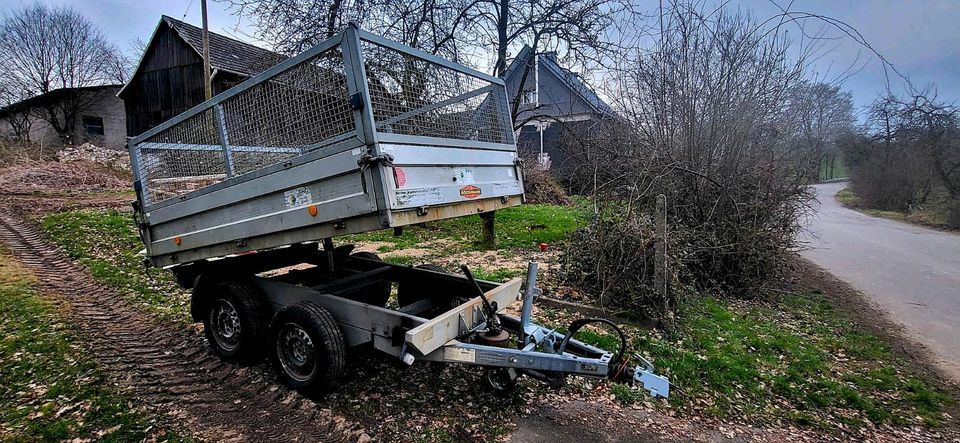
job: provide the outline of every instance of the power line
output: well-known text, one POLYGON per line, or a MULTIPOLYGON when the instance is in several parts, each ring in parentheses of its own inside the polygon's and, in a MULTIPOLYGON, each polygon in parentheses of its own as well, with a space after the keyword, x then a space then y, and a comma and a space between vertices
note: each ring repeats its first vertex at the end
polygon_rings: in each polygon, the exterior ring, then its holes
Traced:
POLYGON ((186 9, 182 17, 182 19, 186 19, 187 14, 188 14, 190 9, 192 6, 193 0, 190 0, 186 9))

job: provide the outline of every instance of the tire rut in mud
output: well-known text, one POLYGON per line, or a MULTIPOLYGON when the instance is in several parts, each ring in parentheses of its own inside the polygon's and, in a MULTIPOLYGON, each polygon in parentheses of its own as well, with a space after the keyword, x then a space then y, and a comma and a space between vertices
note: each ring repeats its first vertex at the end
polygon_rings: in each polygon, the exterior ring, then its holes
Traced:
POLYGON ((66 315, 88 341, 87 347, 98 362, 115 381, 127 386, 148 405, 167 413, 174 423, 184 421, 188 429, 202 438, 220 441, 320 441, 339 442, 356 440, 358 432, 328 410, 322 409, 313 402, 276 383, 262 370, 223 363, 209 352, 202 337, 174 330, 141 313, 115 291, 100 284, 56 247, 47 242, 32 224, 5 212, 0 212, 0 238, 18 260, 27 265, 37 277, 40 289, 53 296, 61 298, 70 305, 66 315))

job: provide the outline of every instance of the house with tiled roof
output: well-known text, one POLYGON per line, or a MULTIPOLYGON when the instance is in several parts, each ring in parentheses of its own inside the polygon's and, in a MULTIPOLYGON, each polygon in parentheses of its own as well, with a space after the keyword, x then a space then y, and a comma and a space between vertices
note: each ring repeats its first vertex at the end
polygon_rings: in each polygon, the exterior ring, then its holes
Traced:
MULTIPOLYGON (((135 136, 185 111, 204 100, 203 58, 202 28, 167 16, 162 16, 144 51, 141 59, 129 82, 120 90, 118 97, 124 101, 128 136, 135 136)), ((210 47, 211 79, 214 96, 285 59, 283 55, 210 31, 209 35, 210 47)))
POLYGON ((543 168, 556 167, 565 157, 561 147, 563 137, 581 131, 586 131, 599 122, 617 118, 613 109, 588 86, 580 76, 561 66, 554 52, 536 53, 528 46, 524 46, 508 67, 504 78, 511 101, 511 106, 515 106, 515 124, 520 126, 517 140, 519 149, 537 156, 543 168))

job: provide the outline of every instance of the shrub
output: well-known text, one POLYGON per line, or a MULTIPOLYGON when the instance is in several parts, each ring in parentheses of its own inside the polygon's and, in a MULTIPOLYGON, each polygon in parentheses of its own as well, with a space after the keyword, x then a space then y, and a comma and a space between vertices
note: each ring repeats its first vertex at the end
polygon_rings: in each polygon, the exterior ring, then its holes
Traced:
POLYGON ((610 94, 625 117, 586 137, 586 143, 572 137, 563 148, 577 166, 565 178, 568 184, 592 195, 595 207, 592 223, 567 246, 566 278, 599 293, 602 302, 633 310, 656 311, 652 306, 676 306, 677 299, 650 292, 653 277, 652 256, 653 220, 656 195, 666 195, 667 205, 669 278, 683 285, 753 295, 783 269, 790 251, 798 246, 798 234, 811 197, 809 159, 790 145, 789 129, 797 127, 783 105, 793 87, 801 81, 799 65, 786 61, 787 45, 773 33, 762 32, 751 19, 721 11, 707 22, 693 10, 678 8, 668 12, 660 39, 654 50, 635 54, 621 65, 615 83, 620 88, 610 94))

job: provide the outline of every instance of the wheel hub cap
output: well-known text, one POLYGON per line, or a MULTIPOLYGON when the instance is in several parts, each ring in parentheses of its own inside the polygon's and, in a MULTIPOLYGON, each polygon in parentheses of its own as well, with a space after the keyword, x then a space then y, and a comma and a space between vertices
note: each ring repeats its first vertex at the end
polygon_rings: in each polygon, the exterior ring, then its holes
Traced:
POLYGON ((298 381, 306 381, 312 376, 316 369, 316 353, 311 337, 298 325, 288 322, 280 332, 277 344, 278 355, 282 366, 287 374, 298 381))
POLYGON ((234 306, 227 300, 219 300, 213 309, 213 335, 219 346, 230 352, 239 346, 241 334, 241 327, 238 313, 234 306))

